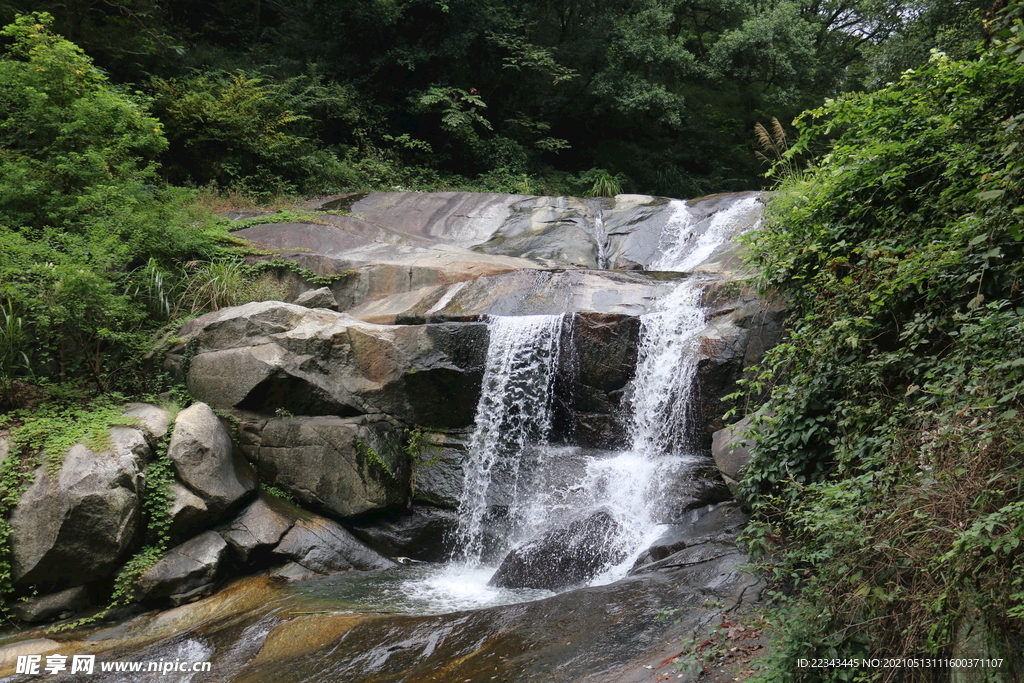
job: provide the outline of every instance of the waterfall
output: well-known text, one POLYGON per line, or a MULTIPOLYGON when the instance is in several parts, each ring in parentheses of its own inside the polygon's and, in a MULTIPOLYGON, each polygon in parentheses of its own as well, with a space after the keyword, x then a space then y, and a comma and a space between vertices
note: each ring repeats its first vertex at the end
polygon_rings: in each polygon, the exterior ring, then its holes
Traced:
POLYGON ((460 503, 457 539, 464 561, 470 565, 479 565, 485 550, 484 519, 495 493, 494 488, 499 479, 507 490, 501 492, 514 506, 519 500, 519 478, 522 460, 529 446, 546 443, 550 427, 551 388, 557 368, 563 315, 539 315, 535 316, 494 317, 489 320, 489 343, 481 393, 476 413, 476 428, 472 438, 465 470, 463 496, 460 503))
MULTIPOLYGON (((623 529, 618 538, 629 558, 598 577, 598 583, 623 577, 640 552, 658 536, 661 509, 672 492, 672 482, 685 481, 688 469, 702 461, 688 438, 693 431, 694 383, 698 367, 700 334, 708 322, 700 300, 706 283, 693 276, 684 279, 658 302, 658 308, 642 316, 636 373, 627 391, 630 414, 629 424, 630 450, 591 465, 591 471, 612 471, 604 480, 615 482, 607 499, 623 529)), ((686 201, 672 200, 671 214, 661 235, 661 255, 650 268, 685 273, 700 265, 742 228, 760 216, 761 204, 756 195, 738 200, 707 218, 696 217, 686 201)))
MULTIPOLYGON (((656 308, 641 316, 636 375, 626 391, 627 425, 630 448, 616 452, 545 446, 551 426, 551 397, 557 366, 564 316, 493 317, 489 321, 490 340, 475 428, 467 458, 457 535, 463 573, 475 572, 517 543, 526 543, 587 515, 604 514, 615 520, 597 543, 611 548, 606 565, 590 583, 606 583, 625 576, 640 553, 659 536, 676 496, 706 459, 696 452, 688 436, 693 432, 692 393, 698 367, 700 334, 708 322, 700 302, 707 278, 689 275, 658 301, 656 308)), ((748 196, 711 213, 697 211, 684 201, 673 201, 660 241, 660 253, 650 269, 687 273, 705 261, 740 228, 751 224, 761 208, 757 196, 748 196)))
MULTIPOLYGON (((682 277, 640 319, 636 371, 622 399, 626 449, 614 451, 563 444, 553 428, 553 406, 563 340, 572 349, 562 315, 494 316, 488 318, 488 346, 474 427, 463 462, 463 484, 454 533, 455 555, 447 565, 413 565, 394 572, 368 573, 353 583, 351 598, 376 609, 438 614, 539 599, 569 585, 610 583, 627 576, 637 559, 664 531, 664 524, 692 520, 689 504, 701 500, 696 480, 710 460, 689 441, 696 421, 691 409, 701 334, 708 322, 701 304, 704 284, 716 276, 698 273, 682 277), (493 579, 516 554, 578 532, 577 542, 536 556, 541 570, 579 560, 585 574, 569 583, 501 583, 493 579)), ((670 202, 668 218, 660 235, 659 256, 651 267, 689 273, 711 256, 740 229, 753 224, 761 207, 757 196, 714 198, 707 203, 670 202)))

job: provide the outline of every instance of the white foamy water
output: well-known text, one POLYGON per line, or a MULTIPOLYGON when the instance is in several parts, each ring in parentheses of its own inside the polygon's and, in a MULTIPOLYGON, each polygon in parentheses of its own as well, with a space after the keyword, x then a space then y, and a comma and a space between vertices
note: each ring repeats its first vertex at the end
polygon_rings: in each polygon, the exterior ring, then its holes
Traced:
POLYGON ((463 562, 471 566, 480 565, 484 552, 484 521, 497 476, 507 489, 502 494, 514 503, 519 500, 519 475, 522 458, 528 446, 546 442, 550 428, 551 386, 555 377, 563 319, 563 315, 540 315, 536 316, 493 317, 489 322, 489 345, 481 392, 476 413, 476 426, 465 468, 463 497, 460 502, 457 540, 463 562))
POLYGON ((694 216, 688 203, 682 200, 671 200, 671 213, 661 236, 661 256, 650 265, 649 270, 688 272, 699 265, 714 253, 716 249, 734 237, 745 228, 753 227, 759 219, 763 206, 757 195, 752 195, 734 202, 725 208, 700 221, 694 216))

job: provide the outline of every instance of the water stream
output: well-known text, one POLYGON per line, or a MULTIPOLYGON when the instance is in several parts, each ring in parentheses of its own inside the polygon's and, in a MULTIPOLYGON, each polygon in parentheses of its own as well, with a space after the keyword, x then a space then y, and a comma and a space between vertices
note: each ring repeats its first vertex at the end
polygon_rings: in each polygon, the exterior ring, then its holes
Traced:
MULTIPOLYGON (((351 600, 354 608, 425 614, 436 614, 532 600, 552 595, 549 590, 493 588, 487 584, 509 549, 602 510, 616 520, 601 542, 615 550, 588 585, 603 585, 625 577, 641 553, 663 533, 665 523, 682 521, 682 513, 671 504, 707 459, 692 447, 692 393, 698 365, 699 335, 708 322, 700 300, 708 280, 698 275, 682 279, 649 313, 642 315, 636 373, 626 393, 629 448, 617 452, 550 444, 552 393, 558 371, 565 315, 495 316, 489 320, 489 345, 474 431, 465 465, 464 493, 460 503, 455 558, 445 565, 425 565, 382 574, 374 578, 339 575, 317 583, 317 589, 351 600)), ((650 269, 687 273, 708 258, 742 226, 749 226, 761 207, 753 195, 734 202, 708 216, 695 215, 685 201, 674 201, 661 240, 661 255, 650 269)))

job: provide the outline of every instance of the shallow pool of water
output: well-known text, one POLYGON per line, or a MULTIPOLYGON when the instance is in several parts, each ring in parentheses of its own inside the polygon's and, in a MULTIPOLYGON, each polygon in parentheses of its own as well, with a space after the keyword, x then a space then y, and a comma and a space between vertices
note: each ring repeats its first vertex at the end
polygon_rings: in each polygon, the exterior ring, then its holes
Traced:
POLYGON ((497 568, 493 567, 470 567, 459 564, 421 564, 374 572, 345 572, 322 578, 299 582, 291 585, 292 590, 333 611, 344 612, 375 612, 393 614, 436 615, 536 600, 554 595, 552 591, 531 589, 509 589, 493 587, 486 585, 497 568))

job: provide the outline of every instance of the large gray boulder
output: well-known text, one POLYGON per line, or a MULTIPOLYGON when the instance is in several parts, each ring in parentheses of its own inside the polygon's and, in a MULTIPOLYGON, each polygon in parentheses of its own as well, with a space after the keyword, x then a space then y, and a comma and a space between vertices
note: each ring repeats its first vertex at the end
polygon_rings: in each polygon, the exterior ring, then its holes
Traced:
MULTIPOLYGON (((194 404, 177 415, 167 453, 178 479, 203 501, 207 509, 208 521, 217 520, 256 487, 255 477, 250 467, 241 459, 234 456, 230 434, 209 406, 202 402, 194 404)), ((176 506, 186 504, 176 496, 176 506)))
POLYGON ((281 499, 261 491, 256 499, 248 506, 220 532, 225 541, 233 548, 235 555, 243 565, 259 559, 261 555, 273 549, 299 518, 310 518, 309 514, 281 499))
MULTIPOLYGON (((194 396, 219 409, 240 409, 272 414, 279 411, 297 415, 352 415, 384 413, 409 423, 444 429, 472 424, 487 345, 485 324, 390 326, 368 324, 341 313, 277 302, 262 302, 224 309, 201 317, 183 326, 180 335, 190 340, 197 353, 188 365, 187 382, 194 396)), ((187 346, 184 342, 171 352, 171 365, 183 371, 179 359, 187 346)))
POLYGON ((316 517, 315 518, 298 520, 277 546, 273 552, 289 559, 301 566, 316 573, 325 574, 347 570, 364 570, 387 569, 398 565, 373 551, 340 525, 328 519, 316 517))
POLYGON ((409 468, 407 459, 401 448, 401 436, 392 423, 380 415, 349 418, 319 416, 307 417, 276 418, 245 424, 242 431, 242 449, 263 478, 294 496, 302 505, 332 517, 351 518, 373 511, 403 505, 409 484, 409 468))
POLYGON ((312 289, 304 292, 295 297, 294 303, 309 308, 324 308, 332 310, 337 310, 338 304, 332 292, 329 287, 323 287, 316 289, 312 289))
POLYGON ((128 405, 124 411, 124 415, 135 420, 137 428, 141 430, 153 444, 161 439, 169 432, 171 412, 165 408, 153 404, 136 402, 128 405))
POLYGON ((742 470, 748 465, 752 457, 750 450, 753 443, 743 436, 750 426, 753 416, 749 415, 738 422, 713 433, 711 453, 724 480, 734 495, 738 493, 742 470))
POLYGON ((212 593, 219 569, 229 546, 215 531, 207 531, 170 550, 139 577, 136 586, 135 599, 142 602, 165 601, 178 605, 204 597, 212 593))
POLYGON ((43 467, 38 468, 33 481, 21 497, 10 518, 12 579, 19 584, 38 584, 77 585, 109 576, 134 548, 139 538, 143 469, 152 454, 142 430, 126 427, 115 427, 110 430, 110 447, 97 453, 80 443, 73 445, 65 456, 59 472, 53 476, 43 467))
POLYGON ((598 574, 603 568, 623 560, 625 555, 615 538, 621 531, 620 525, 608 511, 600 510, 584 518, 576 520, 563 527, 550 531, 540 538, 515 548, 507 555, 490 581, 491 586, 510 588, 528 588, 556 590, 584 583, 598 574))
POLYGON ((59 618, 65 618, 92 605, 93 601, 90 590, 84 586, 77 586, 53 593, 39 596, 23 601, 17 602, 13 609, 14 615, 19 619, 26 622, 41 622, 59 618))

